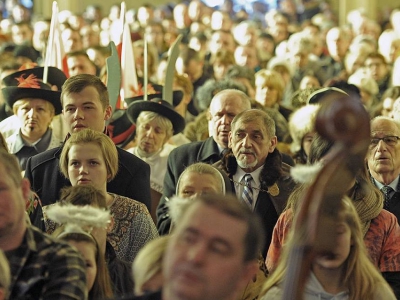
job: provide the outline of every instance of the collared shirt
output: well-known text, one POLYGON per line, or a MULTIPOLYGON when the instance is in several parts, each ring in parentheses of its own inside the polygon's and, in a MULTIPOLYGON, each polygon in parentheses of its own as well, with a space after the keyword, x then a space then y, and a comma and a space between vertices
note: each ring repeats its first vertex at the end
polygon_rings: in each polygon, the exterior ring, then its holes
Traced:
MULTIPOLYGON (((394 191, 398 191, 398 189, 399 177, 395 177, 397 178, 388 185, 386 186, 390 186, 394 191)), ((374 178, 373 177, 374 184, 379 188, 377 189, 381 190, 384 185, 385 187, 385 185, 381 183, 374 178)))
POLYGON ((172 150, 176 148, 176 146, 166 143, 162 148, 150 156, 146 157, 140 155, 137 147, 135 147, 125 150, 135 155, 150 165, 151 172, 150 173, 150 187, 154 190, 162 194, 163 192, 164 177, 167 170, 167 162, 169 154, 172 150))
POLYGON ((21 166, 22 170, 25 170, 28 158, 37 154, 45 151, 49 148, 52 136, 52 130, 49 128, 41 138, 35 142, 31 144, 24 140, 20 130, 17 132, 14 138, 11 137, 7 139, 7 142, 10 152, 11 153, 16 155, 21 166))
POLYGON ((85 265, 79 253, 69 245, 63 242, 59 242, 52 238, 44 234, 32 226, 28 226, 23 240, 21 244, 17 249, 4 252, 10 264, 11 274, 10 296, 9 299, 33 299, 37 300, 44 299, 71 300, 75 300, 87 299, 86 282, 86 272, 85 265))
POLYGON ((233 178, 235 185, 235 190, 236 196, 240 199, 243 192, 244 187, 241 183, 245 174, 251 174, 252 178, 251 185, 253 193, 253 197, 252 210, 254 210, 258 196, 259 193, 260 183, 259 177, 263 166, 260 166, 259 168, 254 171, 250 173, 247 173, 239 167, 238 167, 236 172, 233 176, 233 178))

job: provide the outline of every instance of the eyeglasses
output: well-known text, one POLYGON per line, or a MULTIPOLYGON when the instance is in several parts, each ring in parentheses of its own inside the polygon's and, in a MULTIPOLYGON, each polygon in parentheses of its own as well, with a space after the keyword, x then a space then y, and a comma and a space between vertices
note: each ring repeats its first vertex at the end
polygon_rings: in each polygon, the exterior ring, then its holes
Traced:
POLYGON ((379 138, 375 137, 371 138, 370 145, 371 148, 375 148, 382 139, 384 143, 389 146, 395 146, 400 138, 400 137, 396 136, 384 136, 386 137, 379 138))

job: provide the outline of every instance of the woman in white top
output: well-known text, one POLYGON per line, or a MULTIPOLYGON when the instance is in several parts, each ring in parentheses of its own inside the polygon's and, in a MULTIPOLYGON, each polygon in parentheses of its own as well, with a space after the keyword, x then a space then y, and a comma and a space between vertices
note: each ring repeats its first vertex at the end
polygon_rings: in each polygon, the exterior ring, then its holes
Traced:
MULTIPOLYGON (((345 300, 377 300, 381 299, 392 300, 396 299, 391 289, 377 269, 370 260, 363 241, 363 236, 359 219, 357 213, 351 200, 346 196, 342 199, 341 206, 341 210, 338 214, 339 218, 336 222, 335 233, 333 237, 335 246, 329 252, 317 253, 311 265, 311 271, 304 290, 303 300, 319 300, 324 299, 345 300)), ((282 299, 283 289, 283 281, 287 273, 288 255, 290 251, 296 243, 296 240, 304 236, 300 230, 292 228, 291 236, 284 248, 281 259, 276 269, 267 280, 260 294, 260 299, 265 300, 269 300, 282 299)))
POLYGON ((127 112, 128 118, 134 123, 136 123, 136 146, 127 150, 143 160, 149 164, 151 169, 150 178, 152 201, 152 206, 151 213, 154 219, 156 209, 163 191, 163 186, 164 176, 167 170, 167 161, 169 153, 176 147, 167 143, 170 138, 184 129, 185 123, 184 118, 174 110, 173 106, 167 102, 158 98, 148 101, 136 101, 129 105, 127 112))

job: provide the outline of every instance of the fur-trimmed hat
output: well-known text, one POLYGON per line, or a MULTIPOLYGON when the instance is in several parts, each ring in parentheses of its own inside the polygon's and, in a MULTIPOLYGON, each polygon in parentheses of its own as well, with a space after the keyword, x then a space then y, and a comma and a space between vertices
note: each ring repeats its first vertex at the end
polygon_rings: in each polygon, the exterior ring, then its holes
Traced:
POLYGON ((291 146, 290 146, 292 153, 298 152, 302 147, 302 143, 303 139, 306 134, 315 131, 315 121, 318 110, 320 106, 316 104, 311 104, 302 107, 297 110, 290 116, 289 123, 289 129, 292 140, 291 146))

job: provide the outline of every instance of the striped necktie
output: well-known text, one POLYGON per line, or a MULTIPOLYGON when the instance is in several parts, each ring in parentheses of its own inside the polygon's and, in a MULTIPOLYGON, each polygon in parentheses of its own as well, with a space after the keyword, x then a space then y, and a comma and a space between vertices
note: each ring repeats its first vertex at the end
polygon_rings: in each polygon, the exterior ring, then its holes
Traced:
POLYGON ((384 209, 389 210, 390 208, 390 203, 392 191, 395 191, 389 186, 383 186, 381 189, 384 195, 384 209))
POLYGON ((242 180, 244 186, 241 198, 244 203, 246 203, 252 210, 253 200, 253 191, 251 185, 252 178, 251 174, 245 174, 245 175, 242 180))

